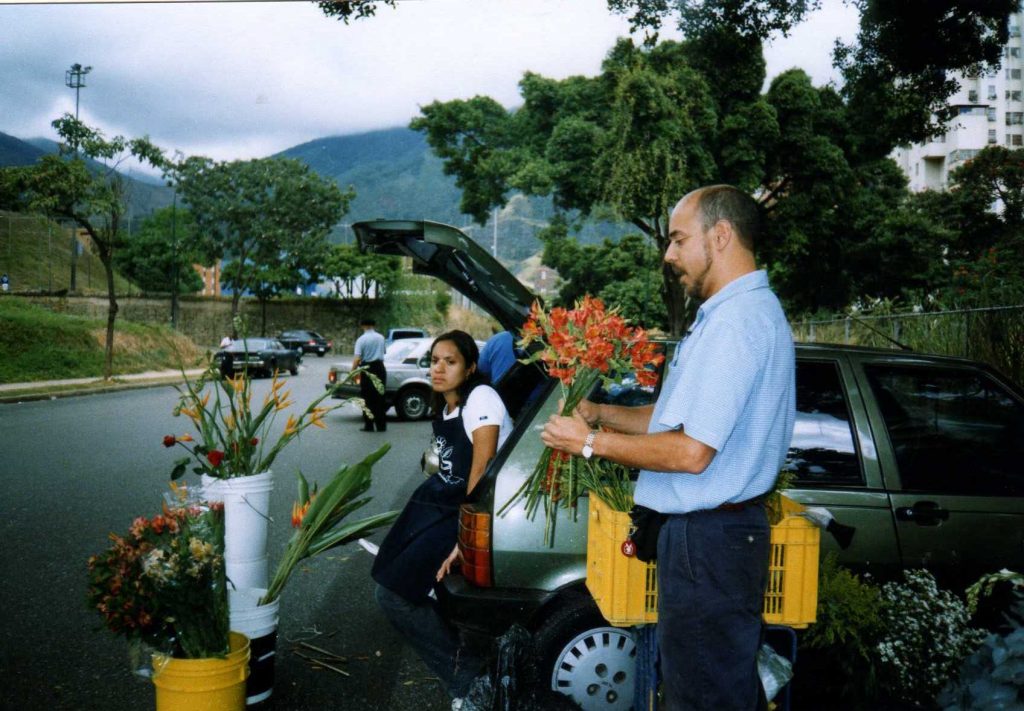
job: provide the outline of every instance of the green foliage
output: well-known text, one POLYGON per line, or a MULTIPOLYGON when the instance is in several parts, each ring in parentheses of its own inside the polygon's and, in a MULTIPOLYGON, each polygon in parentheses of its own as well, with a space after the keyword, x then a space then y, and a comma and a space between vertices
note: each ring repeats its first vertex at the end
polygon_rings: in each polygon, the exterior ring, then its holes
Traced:
POLYGON ((992 710, 1024 708, 1024 629, 1020 622, 1024 617, 1024 588, 1017 587, 1011 617, 1015 622, 1006 634, 992 634, 985 638, 980 647, 964 661, 960 669, 959 677, 945 687, 938 698, 938 703, 948 711, 964 709, 992 710))
POLYGON ((731 29, 741 35, 764 39, 775 33, 787 34, 792 27, 803 19, 808 12, 815 10, 820 6, 820 0, 681 0, 674 2, 667 0, 608 0, 608 8, 617 14, 629 14, 631 30, 644 29, 654 37, 668 17, 677 15, 678 27, 688 36, 700 36, 724 27, 731 29))
POLYGON ((630 235, 617 242, 606 240, 599 246, 582 246, 568 236, 568 224, 560 218, 539 235, 545 245, 543 261, 557 270, 565 281, 559 293, 557 303, 570 307, 585 295, 596 296, 620 309, 621 315, 632 323, 648 328, 665 328, 667 318, 664 300, 660 293, 660 255, 642 235, 630 235))
POLYGON ((195 236, 195 224, 189 211, 170 207, 161 210, 146 218, 140 229, 115 256, 115 264, 120 272, 136 283, 140 289, 153 292, 170 292, 176 287, 179 293, 195 292, 202 288, 202 281, 191 265, 198 261, 193 247, 195 236))
POLYGON ((241 291, 253 289, 262 300, 286 285, 304 284, 322 275, 328 245, 326 238, 331 228, 345 213, 354 193, 342 190, 333 182, 321 178, 307 166, 293 159, 271 158, 245 161, 217 162, 204 157, 188 157, 169 167, 168 171, 185 202, 190 206, 198 234, 197 250, 207 264, 227 258, 232 263, 222 271, 224 281, 234 289, 233 315, 236 311, 241 291))
POLYGON ((324 263, 323 271, 326 277, 334 283, 337 297, 368 299, 375 295, 379 298, 388 298, 401 276, 401 263, 399 258, 371 253, 363 253, 354 245, 332 245, 329 250, 324 263))
POLYGON ((851 138, 856 152, 865 160, 883 158, 896 144, 919 142, 941 131, 940 126, 951 118, 955 109, 945 102, 958 88, 954 72, 976 77, 988 66, 998 66, 1001 51, 1008 38, 1007 17, 1019 8, 1017 0, 956 0, 938 3, 930 0, 910 0, 896 3, 883 0, 854 0, 861 16, 858 40, 850 45, 837 44, 834 54, 835 64, 844 77, 842 93, 850 109, 851 138))
POLYGON ((822 560, 819 576, 817 622, 803 633, 801 639, 802 654, 815 657, 815 665, 825 670, 815 681, 816 692, 824 698, 844 699, 848 708, 868 707, 877 692, 877 676, 875 647, 884 629, 880 611, 882 605, 879 587, 864 580, 837 564, 837 556, 833 552, 822 560))
MULTIPOLYGON (((0 361, 0 382, 21 382, 82 377, 97 377, 103 370, 105 361, 103 343, 104 321, 57 313, 28 303, 22 298, 9 296, 0 299, 0 351, 4 356, 0 361)), ((173 369, 200 363, 200 353, 189 339, 165 327, 123 322, 117 327, 116 374, 173 369)))

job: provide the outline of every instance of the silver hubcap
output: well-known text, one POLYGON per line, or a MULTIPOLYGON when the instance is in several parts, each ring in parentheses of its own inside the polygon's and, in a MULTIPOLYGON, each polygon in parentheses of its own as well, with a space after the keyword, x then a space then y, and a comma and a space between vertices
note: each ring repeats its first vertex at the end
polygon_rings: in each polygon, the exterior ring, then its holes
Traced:
POLYGON ((423 416, 426 410, 427 404, 426 398, 419 393, 412 393, 403 397, 402 404, 402 408, 405 415, 408 419, 417 419, 423 416))
POLYGON ((552 677, 552 688, 570 697, 587 711, 628 709, 632 706, 635 668, 636 645, 631 634, 624 630, 612 627, 602 627, 586 631, 569 642, 558 655, 552 677))

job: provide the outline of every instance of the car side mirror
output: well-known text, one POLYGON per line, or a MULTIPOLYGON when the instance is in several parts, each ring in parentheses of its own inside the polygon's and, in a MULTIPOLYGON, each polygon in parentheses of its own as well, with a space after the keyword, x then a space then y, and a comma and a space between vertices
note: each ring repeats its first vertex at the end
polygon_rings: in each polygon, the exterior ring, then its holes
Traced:
POLYGON ((425 355, 420 358, 418 362, 418 366, 422 368, 430 368, 430 355, 425 355))

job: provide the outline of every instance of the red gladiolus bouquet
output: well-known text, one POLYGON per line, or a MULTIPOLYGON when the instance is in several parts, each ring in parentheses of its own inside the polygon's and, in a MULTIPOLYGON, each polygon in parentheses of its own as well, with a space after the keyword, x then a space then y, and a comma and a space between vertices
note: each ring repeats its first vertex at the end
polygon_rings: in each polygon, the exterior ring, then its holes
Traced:
MULTIPOLYGON (((572 310, 554 308, 546 314, 535 301, 519 343, 531 353, 529 362, 542 361, 550 375, 559 379, 564 403, 561 415, 570 416, 581 401, 587 397, 599 382, 609 385, 622 382, 628 376, 635 377, 640 386, 654 386, 659 378, 655 368, 664 358, 642 328, 631 327, 614 309, 607 309, 601 299, 584 296, 572 310)), ((592 491, 618 510, 631 498, 628 468, 595 458, 589 461, 546 448, 532 474, 511 500, 504 505, 499 513, 503 513, 515 501, 524 498, 528 515, 532 516, 540 504, 544 503, 547 522, 545 537, 549 540, 557 505, 575 510, 577 499, 584 490, 592 491)))
POLYGON ((110 533, 111 547, 88 560, 89 581, 87 603, 101 615, 108 629, 134 643, 142 643, 171 656, 185 658, 204 658, 222 656, 228 651, 229 622, 224 557, 224 516, 223 503, 191 502, 164 508, 162 514, 150 518, 136 517, 125 537, 110 533))

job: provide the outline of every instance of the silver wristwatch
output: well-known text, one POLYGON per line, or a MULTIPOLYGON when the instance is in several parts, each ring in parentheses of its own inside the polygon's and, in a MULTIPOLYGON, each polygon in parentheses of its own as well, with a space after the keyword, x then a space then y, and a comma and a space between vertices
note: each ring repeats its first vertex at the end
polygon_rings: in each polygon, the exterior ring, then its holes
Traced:
POLYGON ((597 431, 595 430, 588 433, 581 451, 582 457, 588 460, 593 456, 594 452, 593 445, 596 439, 597 431))

